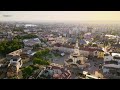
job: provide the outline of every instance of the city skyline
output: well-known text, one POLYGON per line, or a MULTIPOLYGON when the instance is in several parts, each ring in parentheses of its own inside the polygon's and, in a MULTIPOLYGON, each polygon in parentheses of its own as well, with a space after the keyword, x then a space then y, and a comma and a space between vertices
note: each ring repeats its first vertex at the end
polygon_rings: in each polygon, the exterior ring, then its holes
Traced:
POLYGON ((97 21, 101 22, 104 21, 108 21, 108 23, 110 23, 109 21, 120 21, 120 11, 0 11, 0 21, 37 21, 35 22, 44 21, 79 21, 77 22, 82 21, 97 21))

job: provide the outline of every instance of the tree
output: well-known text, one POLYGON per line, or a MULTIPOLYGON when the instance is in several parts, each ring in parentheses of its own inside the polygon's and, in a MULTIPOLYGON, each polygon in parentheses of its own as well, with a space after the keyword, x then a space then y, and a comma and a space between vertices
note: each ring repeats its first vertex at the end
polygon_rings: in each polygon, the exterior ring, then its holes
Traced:
POLYGON ((28 35, 20 36, 19 35, 13 38, 22 39, 22 40, 25 39, 29 39, 34 38, 38 38, 38 36, 33 34, 26 34, 28 35))
POLYGON ((48 55, 50 51, 47 47, 43 52, 45 60, 46 60, 47 53, 48 55))
POLYGON ((47 60, 46 59, 47 55, 48 55, 50 51, 47 47, 47 49, 39 51, 34 55, 33 62, 35 64, 45 65, 49 65, 51 63, 47 60))
POLYGON ((11 40, 13 41, 9 41, 5 40, 0 43, 0 53, 1 55, 5 55, 11 52, 21 48, 23 47, 23 45, 19 40, 15 39, 11 40))
POLYGON ((51 63, 46 60, 44 60, 41 58, 34 58, 33 61, 34 64, 47 65, 48 65, 50 64, 51 63))
POLYGON ((88 46, 92 46, 92 45, 91 41, 88 45, 88 46))
POLYGON ((35 65, 31 65, 29 66, 28 66, 24 68, 22 68, 23 78, 27 78, 31 76, 33 74, 34 70, 38 69, 40 68, 33 66, 35 65))
POLYGON ((96 47, 97 47, 97 44, 94 44, 91 46, 96 47))
POLYGON ((23 74, 23 78, 28 78, 33 72, 33 68, 31 66, 27 66, 29 67, 26 67, 22 70, 23 74))
POLYGON ((39 51, 33 56, 39 58, 44 58, 46 61, 46 57, 49 53, 50 51, 47 47, 46 49, 39 51))

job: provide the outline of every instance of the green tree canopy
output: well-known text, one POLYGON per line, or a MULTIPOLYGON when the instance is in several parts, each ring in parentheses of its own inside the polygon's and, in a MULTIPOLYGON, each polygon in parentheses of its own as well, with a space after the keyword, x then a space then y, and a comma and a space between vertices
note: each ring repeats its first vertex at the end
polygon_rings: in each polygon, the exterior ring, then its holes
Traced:
POLYGON ((33 61, 34 64, 47 65, 51 64, 50 63, 49 61, 45 60, 44 60, 41 58, 34 58, 33 61))
POLYGON ((91 46, 96 47, 97 47, 97 44, 94 44, 91 46))
POLYGON ((23 42, 22 44, 19 40, 15 39, 11 41, 9 41, 5 40, 0 43, 0 54, 5 55, 9 53, 19 49, 23 47, 23 42))
POLYGON ((23 39, 21 40, 25 39, 38 38, 38 36, 33 34, 26 34, 28 35, 21 36, 19 35, 14 38, 23 39))
POLYGON ((89 45, 87 46, 92 46, 92 42, 91 42, 87 44, 89 45))
POLYGON ((46 61, 46 58, 50 51, 49 49, 43 49, 45 50, 41 50, 37 52, 34 56, 33 61, 34 64, 47 65, 51 64, 50 63, 47 59, 46 61))

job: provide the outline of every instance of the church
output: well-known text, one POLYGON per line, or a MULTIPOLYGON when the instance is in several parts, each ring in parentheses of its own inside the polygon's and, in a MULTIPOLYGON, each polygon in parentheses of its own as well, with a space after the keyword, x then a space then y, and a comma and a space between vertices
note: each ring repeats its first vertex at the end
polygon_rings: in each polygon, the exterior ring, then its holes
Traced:
POLYGON ((82 70, 85 66, 86 67, 87 58, 80 54, 80 52, 78 44, 79 43, 77 38, 76 42, 73 52, 74 53, 71 53, 67 60, 64 61, 64 65, 67 67, 71 67, 74 68, 74 67, 78 68, 82 68, 82 70))

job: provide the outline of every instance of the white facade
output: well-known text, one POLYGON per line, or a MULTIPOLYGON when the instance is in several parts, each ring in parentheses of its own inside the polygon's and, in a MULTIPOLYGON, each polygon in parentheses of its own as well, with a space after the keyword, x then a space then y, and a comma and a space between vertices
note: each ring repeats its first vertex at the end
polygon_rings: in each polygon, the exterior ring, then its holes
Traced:
POLYGON ((18 58, 18 59, 14 61, 15 60, 11 59, 9 64, 16 63, 19 68, 22 67, 22 63, 23 65, 21 58, 18 58))
POLYGON ((110 70, 104 67, 103 69, 103 73, 108 73, 109 71, 110 70))
POLYGON ((114 39, 118 38, 118 36, 112 35, 105 34, 107 35, 104 35, 110 39, 114 39))
POLYGON ((120 58, 120 53, 112 53, 112 56, 119 56, 120 58))
POLYGON ((108 56, 104 56, 104 61, 109 61, 113 60, 113 56, 109 55, 108 56))
POLYGON ((112 61, 110 60, 117 61, 119 63, 117 64, 111 64, 113 63, 109 64, 106 64, 104 63, 103 68, 103 73, 110 73, 111 68, 113 71, 113 69, 116 70, 120 69, 120 60, 118 59, 114 59, 113 56, 116 56, 116 53, 112 53, 114 54, 106 56, 104 58, 104 62, 106 61, 112 61))

